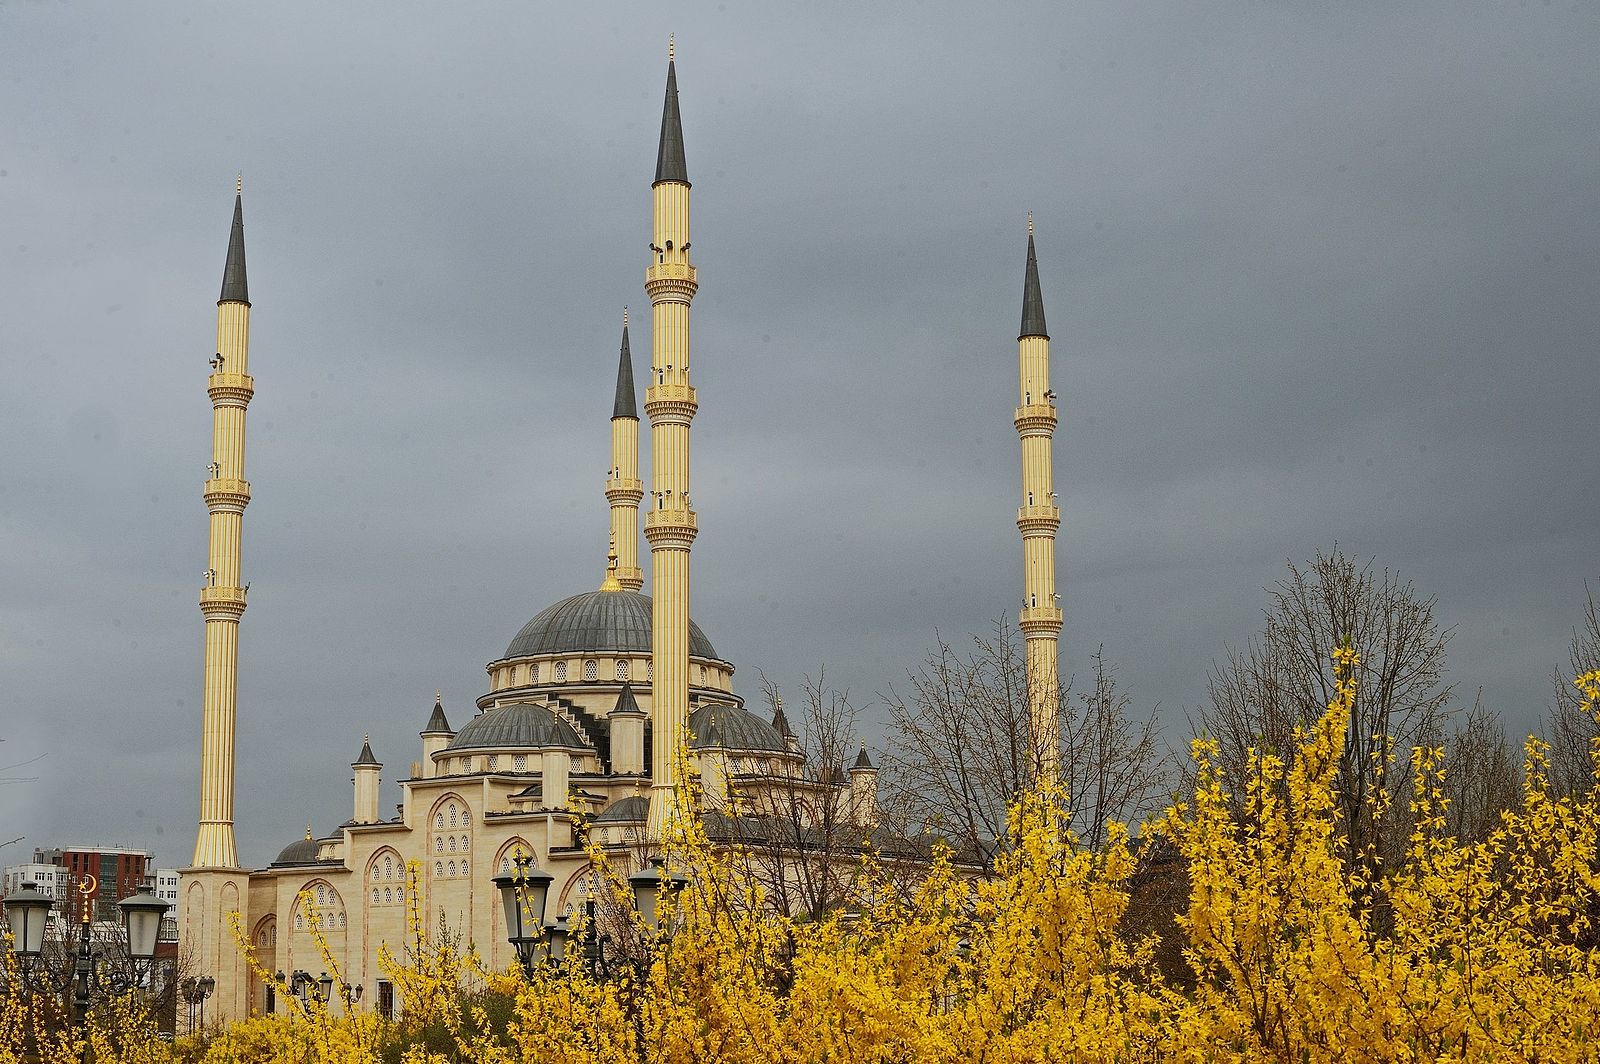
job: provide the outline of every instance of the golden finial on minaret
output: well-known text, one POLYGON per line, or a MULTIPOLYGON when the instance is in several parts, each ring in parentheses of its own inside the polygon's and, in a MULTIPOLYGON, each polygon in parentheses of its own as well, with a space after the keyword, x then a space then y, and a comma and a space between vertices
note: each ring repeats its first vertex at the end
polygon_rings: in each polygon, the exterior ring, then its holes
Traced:
POLYGON ((436 702, 442 703, 442 691, 436 690, 436 702))
POLYGON ((669 44, 668 51, 669 63, 675 60, 675 35, 669 33, 669 44))
POLYGON ((236 180, 236 194, 242 195, 242 171, 238 173, 236 180))
POLYGON ((629 320, 628 308, 625 304, 623 311, 623 322, 624 328, 628 328, 629 320))
POLYGON ((1034 225, 1032 212, 1030 210, 1027 215, 1027 231, 1029 236, 1034 235, 1034 225))
POLYGON ((607 572, 599 590, 604 591, 623 591, 623 586, 618 577, 618 558, 616 548, 615 534, 611 536, 608 554, 608 561, 607 572))
POLYGON ((364 733, 363 740, 364 746, 370 742, 370 733, 364 733))

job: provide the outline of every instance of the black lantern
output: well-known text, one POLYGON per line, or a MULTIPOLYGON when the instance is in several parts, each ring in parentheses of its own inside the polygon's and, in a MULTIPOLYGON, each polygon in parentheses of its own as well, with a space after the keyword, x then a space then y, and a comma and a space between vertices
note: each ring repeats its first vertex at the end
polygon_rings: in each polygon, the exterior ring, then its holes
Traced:
POLYGON ((660 931, 661 903, 663 892, 674 897, 680 896, 688 884, 688 879, 680 874, 668 873, 664 858, 657 856, 651 860, 650 865, 631 875, 628 881, 634 895, 635 908, 643 920, 647 931, 653 935, 660 931))
POLYGON ((154 896, 147 886, 138 893, 119 902, 129 956, 136 962, 151 961, 155 957, 161 924, 170 904, 154 896))
POLYGON ((325 1004, 331 1001, 334 978, 327 973, 323 972, 317 982, 320 1001, 325 1004))
POLYGON ((522 951, 522 943, 531 943, 543 923, 547 895, 554 876, 536 867, 526 858, 517 857, 514 870, 495 877, 492 881, 500 892, 505 915, 508 939, 522 951))
POLYGON ((3 903, 6 919, 14 940, 13 949, 22 957, 29 958, 38 956, 42 951, 48 914, 54 903, 51 897, 38 891, 36 882, 24 882, 19 890, 5 897, 3 903))
POLYGON ((566 946, 570 933, 568 922, 564 916, 551 923, 546 925, 544 931, 546 944, 545 949, 546 959, 551 966, 560 966, 564 959, 566 946))

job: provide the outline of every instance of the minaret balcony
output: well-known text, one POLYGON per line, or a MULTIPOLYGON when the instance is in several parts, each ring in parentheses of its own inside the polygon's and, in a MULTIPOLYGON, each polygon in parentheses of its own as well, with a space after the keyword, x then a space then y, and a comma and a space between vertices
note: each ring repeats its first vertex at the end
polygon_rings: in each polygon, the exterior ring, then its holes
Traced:
POLYGON ((199 602, 203 615, 208 619, 239 619, 247 605, 245 589, 240 587, 216 586, 206 586, 201 589, 199 602))
POLYGON ((645 405, 646 412, 652 421, 689 423, 698 409, 695 388, 685 383, 664 382, 650 385, 646 388, 645 405))
POLYGON ((208 379, 208 393, 214 405, 247 405, 253 394, 253 379, 249 374, 228 372, 214 372, 208 379))
POLYGON ((1057 422, 1056 408, 1049 404, 1031 404, 1019 406, 1015 409, 1014 424, 1023 437, 1040 435, 1047 436, 1052 435, 1057 422))
POLYGON ((653 547, 679 547, 687 550, 698 533, 696 512, 686 508, 659 507, 646 513, 643 525, 644 535, 653 547))
POLYGON ((1063 611, 1056 607, 1034 607, 1026 606, 1021 609, 1019 616, 1019 626, 1025 634, 1030 636, 1034 634, 1047 635, 1058 633, 1063 626, 1064 620, 1063 611))
POLYGON ((246 480, 231 478, 214 478, 206 480, 204 490, 204 499, 210 510, 241 512, 250 501, 250 485, 246 480))
POLYGON ((1053 505, 1026 505, 1018 508, 1017 523, 1018 527, 1025 536, 1031 534, 1053 534, 1059 527, 1061 519, 1060 509, 1053 505))
POLYGON ((631 502, 636 504, 643 498, 643 483, 641 479, 614 478, 606 480, 605 497, 614 504, 620 502, 631 502))

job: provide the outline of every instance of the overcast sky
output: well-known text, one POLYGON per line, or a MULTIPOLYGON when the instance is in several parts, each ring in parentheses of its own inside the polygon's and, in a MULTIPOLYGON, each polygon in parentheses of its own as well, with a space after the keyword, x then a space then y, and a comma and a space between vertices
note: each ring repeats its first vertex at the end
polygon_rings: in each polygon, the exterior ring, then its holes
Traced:
POLYGON ((53 4, 0 2, 0 722, 0 763, 35 781, 0 784, 1 863, 40 845, 98 841, 150 847, 165 866, 191 857, 197 805, 209 405, 205 389, 236 172, 242 169, 253 323, 244 575, 254 586, 240 636, 237 824, 243 859, 262 865, 311 821, 322 834, 350 815, 349 763, 370 731, 391 806, 437 688, 458 726, 514 632, 549 602, 598 586, 605 557, 609 413, 622 305, 647 321, 642 283, 668 32, 676 32, 697 261, 694 613, 752 698, 760 668, 791 692, 823 663, 880 731, 877 695, 919 661, 939 631, 959 639, 1015 612, 1021 595, 1014 390, 1027 211, 1033 210, 1061 415, 1054 456, 1064 518, 1057 549, 1069 668, 1102 642, 1140 708, 1159 703, 1176 743, 1212 660, 1259 628, 1265 584, 1332 543, 1411 579, 1453 627, 1449 676, 1525 730, 1537 727, 1589 581, 1600 591, 1595 405, 1600 389, 1600 7, 1592 3, 1267 3, 815 4, 780 12, 741 5, 53 4))

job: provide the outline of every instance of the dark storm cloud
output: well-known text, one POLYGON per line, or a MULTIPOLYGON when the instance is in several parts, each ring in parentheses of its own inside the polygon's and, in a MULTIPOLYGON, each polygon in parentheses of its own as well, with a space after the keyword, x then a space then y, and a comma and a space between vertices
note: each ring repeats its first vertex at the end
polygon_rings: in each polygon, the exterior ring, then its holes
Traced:
POLYGON ((647 319, 640 283, 667 31, 676 31, 702 290, 694 308, 697 386, 695 612, 752 695, 757 667, 790 688, 820 664, 864 700, 904 675, 933 638, 983 630, 1020 598, 1014 391, 1024 212, 1034 210, 1062 420, 1056 443, 1068 662, 1102 642, 1141 704, 1194 705, 1212 657, 1249 636, 1284 561, 1333 544, 1401 570, 1456 624, 1452 677, 1531 729, 1595 565, 1597 479, 1589 434, 1597 377, 1597 16, 1592 5, 1101 5, 828 7, 756 15, 734 5, 691 12, 373 5, 296 8, 0 4, 0 664, 7 760, 43 752, 39 783, 0 791, 26 845, 90 839, 150 845, 167 864, 188 859, 196 798, 201 623, 193 599, 205 561, 206 375, 234 170, 242 168, 254 312, 245 573, 254 584, 241 649, 238 831, 247 860, 263 862, 310 817, 324 831, 349 815, 348 763, 368 730, 391 781, 408 766, 435 687, 459 722, 510 635, 543 604, 595 585, 604 566, 608 399, 623 303, 647 319))

